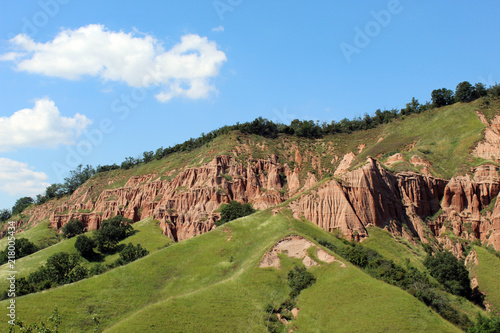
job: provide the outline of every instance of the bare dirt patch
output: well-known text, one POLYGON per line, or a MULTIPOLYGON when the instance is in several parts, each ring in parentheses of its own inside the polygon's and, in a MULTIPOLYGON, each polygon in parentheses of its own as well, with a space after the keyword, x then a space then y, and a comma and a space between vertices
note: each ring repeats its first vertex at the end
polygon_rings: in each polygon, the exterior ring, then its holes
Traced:
MULTIPOLYGON (((314 243, 300 236, 288 236, 277 242, 270 251, 265 254, 258 266, 263 268, 268 267, 273 267, 280 268, 280 260, 278 254, 282 253, 292 258, 301 259, 303 263, 307 268, 321 264, 309 256, 308 257, 307 250, 311 247, 315 247, 318 261, 326 263, 337 261, 335 257, 323 250, 318 248, 314 243)), ((341 267, 345 267, 345 264, 339 261, 341 263, 341 267)))

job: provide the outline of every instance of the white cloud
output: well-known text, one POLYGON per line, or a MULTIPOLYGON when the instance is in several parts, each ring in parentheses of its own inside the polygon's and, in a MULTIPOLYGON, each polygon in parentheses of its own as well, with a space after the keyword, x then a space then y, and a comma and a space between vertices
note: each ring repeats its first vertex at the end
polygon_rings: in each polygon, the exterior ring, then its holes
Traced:
POLYGON ((34 196, 37 194, 43 193, 46 187, 51 185, 45 181, 49 178, 45 173, 33 171, 27 164, 9 159, 0 157, 0 190, 14 196, 34 196))
POLYGON ((89 25, 73 30, 63 30, 52 40, 45 43, 38 43, 26 35, 20 34, 10 40, 11 45, 16 48, 16 52, 0 56, 0 60, 15 61, 17 70, 74 80, 86 75, 94 76, 107 80, 124 82, 133 87, 143 87, 160 86, 162 91, 156 96, 161 102, 179 96, 195 99, 208 97, 210 93, 216 91, 215 87, 210 83, 210 79, 217 76, 222 65, 227 59, 225 53, 217 49, 216 43, 198 35, 190 34, 181 37, 181 41, 168 50, 164 49, 160 41, 151 36, 138 37, 132 33, 108 31, 103 25, 89 25))
POLYGON ((45 98, 36 101, 33 109, 23 109, 16 112, 11 117, 0 117, 0 151, 8 151, 16 148, 42 146, 49 147, 55 147, 59 145, 69 145, 74 143, 74 141, 91 122, 86 116, 77 113, 71 118, 61 116, 59 110, 55 105, 54 101, 45 98))
POLYGON ((224 27, 221 25, 217 26, 219 27, 215 27, 210 30, 213 32, 222 32, 224 31, 224 27))

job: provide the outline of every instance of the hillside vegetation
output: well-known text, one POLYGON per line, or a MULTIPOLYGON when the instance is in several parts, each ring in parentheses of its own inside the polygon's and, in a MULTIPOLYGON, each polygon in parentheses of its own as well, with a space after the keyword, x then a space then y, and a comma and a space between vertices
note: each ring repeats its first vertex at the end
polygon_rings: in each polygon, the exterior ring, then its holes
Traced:
MULTIPOLYGON (((61 329, 65 332, 89 332, 93 330, 92 317, 96 315, 106 332, 148 332, 167 327, 173 332, 199 331, 210 332, 261 332, 267 329, 264 321, 266 304, 278 304, 284 301, 289 291, 286 281, 286 275, 293 262, 283 262, 282 269, 257 267, 261 258, 278 240, 289 234, 298 234, 310 239, 320 237, 338 243, 337 238, 308 223, 292 219, 288 215, 280 214, 274 216, 267 210, 229 223, 209 233, 169 246, 132 263, 82 281, 40 293, 19 297, 17 301, 17 311, 24 321, 32 322, 44 320, 56 305, 63 319, 61 329)), ((341 267, 340 263, 334 262, 309 269, 317 278, 317 283, 305 290, 298 298, 300 311, 298 320, 290 322, 302 332, 316 331, 316 327, 324 327, 326 331, 351 331, 355 326, 367 332, 395 331, 408 332, 421 327, 431 331, 452 332, 459 331, 408 293, 372 278, 346 261, 347 267, 341 267)), ((2 331, 7 327, 2 323, 2 331)))

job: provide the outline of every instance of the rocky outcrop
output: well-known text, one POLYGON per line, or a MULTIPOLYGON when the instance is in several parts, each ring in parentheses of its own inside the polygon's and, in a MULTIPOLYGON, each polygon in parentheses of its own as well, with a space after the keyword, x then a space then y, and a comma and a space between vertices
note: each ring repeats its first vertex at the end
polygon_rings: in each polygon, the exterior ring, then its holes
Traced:
MULTIPOLYGON (((279 164, 277 155, 271 155, 268 159, 250 160, 247 165, 239 164, 234 158, 227 156, 217 156, 211 162, 199 167, 185 169, 170 181, 158 179, 158 174, 153 174, 131 177, 123 187, 104 190, 93 203, 91 196, 92 188, 77 190, 68 201, 74 204, 61 204, 50 213, 49 221, 53 228, 60 228, 72 218, 81 219, 88 230, 98 229, 101 221, 116 215, 122 215, 135 221, 150 217, 159 220, 164 233, 175 240, 181 240, 210 231, 220 215, 214 211, 222 204, 235 200, 241 202, 251 202, 255 208, 262 209, 279 204, 288 197, 283 188, 284 182, 289 178, 296 191, 300 187, 299 176, 299 169, 292 170, 286 165, 279 164)), ((316 179, 311 175, 307 183, 312 185, 316 179)))
POLYGON ((388 228, 403 235, 403 226, 406 225, 410 229, 412 236, 423 237, 424 227, 421 217, 435 214, 439 209, 439 199, 444 191, 446 181, 441 179, 423 176, 415 173, 406 173, 394 175, 383 168, 378 161, 370 158, 363 167, 345 174, 340 181, 332 180, 290 204, 296 218, 304 217, 327 231, 339 230, 349 238, 361 239, 367 236, 365 227, 369 225, 388 228))
POLYGON ((497 115, 492 121, 491 125, 484 115, 476 111, 478 116, 481 121, 486 126, 484 134, 484 140, 481 142, 479 142, 472 153, 474 156, 497 162, 500 162, 500 116, 497 115))
MULTIPOLYGON (((491 165, 482 165, 473 170, 473 176, 468 175, 461 177, 453 177, 448 183, 445 189, 441 205, 443 212, 435 221, 429 222, 429 226, 435 235, 439 237, 446 233, 448 230, 458 236, 472 241, 476 239, 500 249, 500 207, 496 204, 492 207, 500 192, 500 185, 498 173, 498 167, 491 165)), ((450 246, 446 246, 452 250, 450 246)))
POLYGON ((354 160, 356 157, 356 156, 353 152, 349 152, 351 153, 346 154, 341 161, 334 174, 336 176, 346 173, 351 164, 354 160))

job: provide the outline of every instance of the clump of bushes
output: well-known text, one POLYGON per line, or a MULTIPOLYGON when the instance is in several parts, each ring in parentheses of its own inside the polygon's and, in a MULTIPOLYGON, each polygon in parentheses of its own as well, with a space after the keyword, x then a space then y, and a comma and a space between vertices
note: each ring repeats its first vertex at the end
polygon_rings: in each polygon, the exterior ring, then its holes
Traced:
POLYGON ((215 222, 215 226, 219 226, 235 219, 249 215, 255 212, 251 204, 249 203, 242 204, 236 201, 232 201, 228 204, 222 204, 220 207, 221 218, 215 222))
POLYGON ((470 287, 470 281, 468 272, 463 262, 458 260, 451 252, 446 251, 436 253, 434 256, 429 256, 425 259, 424 264, 432 276, 442 284, 445 286, 446 290, 455 295, 462 296, 470 299, 471 297, 472 291, 470 287))
POLYGON ((489 317, 491 318, 481 316, 481 314, 478 314, 476 324, 473 326, 468 328, 467 333, 496 333, 500 332, 500 318, 499 316, 495 316, 489 317))
POLYGON ((8 257, 14 255, 16 260, 18 259, 38 251, 39 250, 36 245, 31 242, 25 238, 19 238, 15 240, 15 245, 7 245, 4 250, 0 252, 0 266, 8 262, 8 257))
MULTIPOLYGON (((84 267, 81 263, 81 257, 77 254, 69 254, 65 252, 58 252, 48 258, 46 264, 42 266, 35 271, 29 274, 28 277, 21 277, 16 280, 16 288, 15 295, 19 296, 48 289, 54 286, 62 285, 78 281, 87 277, 89 273, 87 268, 84 267)), ((7 291, 2 292, 2 299, 6 299, 8 295, 7 291)))
POLYGON ((135 247, 132 243, 128 243, 120 252, 119 254, 120 258, 116 260, 115 264, 118 265, 124 265, 131 262, 143 257, 150 253, 139 244, 138 243, 135 247))
MULTIPOLYGON (((459 312, 453 308, 450 301, 444 293, 440 292, 437 285, 433 285, 429 280, 427 275, 414 267, 407 260, 406 267, 397 264, 392 261, 386 259, 376 251, 368 249, 357 243, 347 241, 342 239, 343 243, 342 246, 336 246, 327 240, 319 239, 318 243, 339 254, 347 260, 359 267, 373 277, 399 287, 411 294, 440 314, 443 318, 460 327, 466 329, 472 324, 466 315, 459 312)), ((447 282, 446 286, 459 293, 460 288, 455 282, 447 282)), ((457 273, 460 269, 455 262, 453 272, 463 279, 463 273, 457 273)), ((450 262, 453 260, 445 254, 446 262, 450 262)), ((429 266, 432 259, 428 255, 429 266)))
POLYGON ((303 266, 294 266, 293 269, 288 272, 287 280, 290 287, 291 288, 290 297, 287 299, 276 308, 272 305, 268 304, 265 309, 265 314, 264 321, 268 332, 282 332, 284 328, 282 320, 286 320, 288 321, 293 319, 292 309, 296 307, 296 299, 302 290, 306 289, 316 282, 316 277, 303 266))
POLYGON ((99 229, 95 233, 95 241, 99 251, 103 253, 108 253, 114 250, 119 241, 124 239, 133 234, 133 229, 131 225, 132 220, 125 218, 120 215, 114 217, 103 221, 99 229))
POLYGON ((316 279, 312 273, 308 272, 304 266, 295 266, 288 274, 288 283, 291 289, 290 296, 292 299, 297 297, 303 289, 307 288, 316 282, 316 279))
POLYGON ((62 227, 62 231, 63 237, 68 238, 68 239, 80 234, 84 233, 84 227, 83 222, 77 219, 71 219, 62 227))

